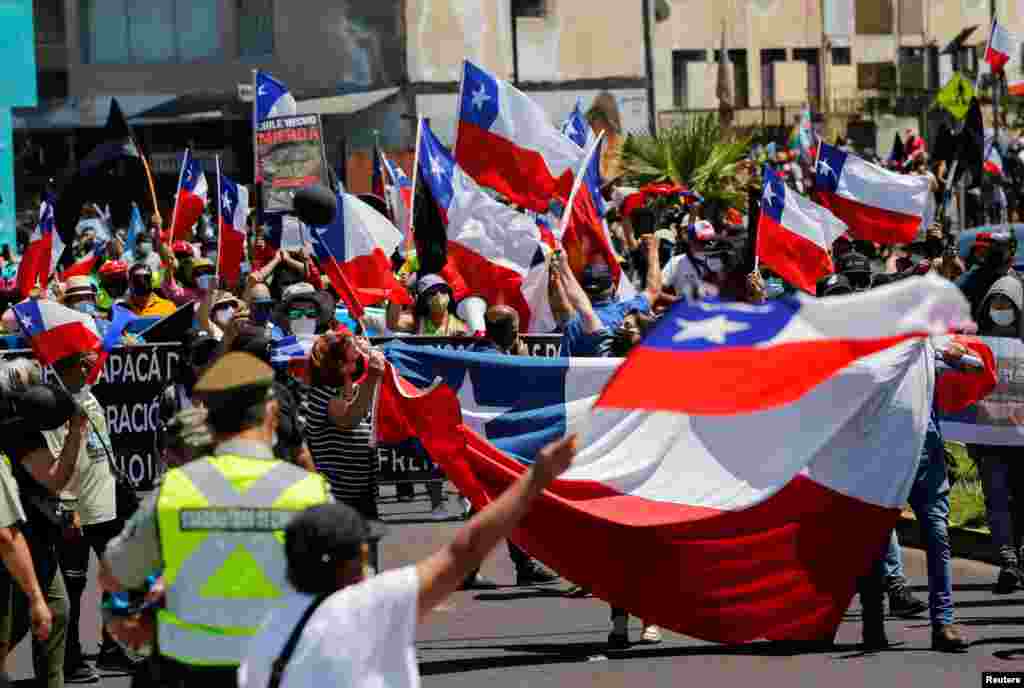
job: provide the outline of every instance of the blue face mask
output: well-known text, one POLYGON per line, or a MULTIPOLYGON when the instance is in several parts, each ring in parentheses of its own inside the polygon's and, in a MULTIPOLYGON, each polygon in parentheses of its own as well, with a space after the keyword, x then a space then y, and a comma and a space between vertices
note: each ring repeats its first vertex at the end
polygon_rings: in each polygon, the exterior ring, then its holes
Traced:
POLYGON ((767 298, 772 299, 777 298, 785 293, 785 287, 783 281, 777 278, 771 278, 766 281, 766 294, 767 298))

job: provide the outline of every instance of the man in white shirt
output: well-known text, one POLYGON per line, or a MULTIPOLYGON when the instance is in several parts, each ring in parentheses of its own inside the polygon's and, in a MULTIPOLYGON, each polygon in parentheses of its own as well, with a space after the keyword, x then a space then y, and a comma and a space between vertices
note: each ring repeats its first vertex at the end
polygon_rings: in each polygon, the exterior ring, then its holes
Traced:
POLYGON ((417 623, 456 590, 468 574, 515 528, 536 496, 569 467, 575 452, 575 435, 549 445, 539 452, 535 464, 495 501, 471 519, 447 546, 416 564, 366 579, 369 551, 366 543, 373 535, 360 514, 342 504, 328 504, 309 508, 287 525, 285 545, 289 580, 298 591, 267 617, 259 634, 254 637, 238 672, 239 688, 294 688, 317 685, 395 688, 420 685, 413 645, 417 623), (276 667, 280 683, 270 683, 276 667))

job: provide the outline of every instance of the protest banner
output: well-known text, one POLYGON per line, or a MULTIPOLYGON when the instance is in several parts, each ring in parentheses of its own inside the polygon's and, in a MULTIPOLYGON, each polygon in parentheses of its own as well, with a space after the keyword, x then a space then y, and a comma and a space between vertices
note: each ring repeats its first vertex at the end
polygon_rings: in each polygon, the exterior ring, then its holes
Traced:
MULTIPOLYGON (((979 337, 990 348, 996 360, 998 382, 995 390, 984 399, 959 413, 940 415, 941 429, 945 440, 982 444, 1011 446, 1024 445, 1024 344, 1019 339, 998 337, 979 337)), ((942 375, 944 370, 938 369, 937 374, 942 375)))
MULTIPOLYGON (((113 461, 117 470, 125 476, 137 491, 145 492, 153 489, 161 469, 154 447, 155 432, 159 424, 159 394, 172 382, 181 356, 179 344, 148 344, 114 349, 106 362, 101 376, 91 391, 104 409, 113 450, 113 461)), ((34 357, 29 349, 0 351, 0 359, 23 357, 34 357)), ((43 381, 49 381, 53 371, 45 369, 43 381)))
POLYGON ((257 165, 262 175, 263 209, 265 213, 281 213, 292 211, 292 196, 298 189, 315 184, 329 185, 320 120, 317 114, 266 119, 259 123, 256 138, 257 165))
MULTIPOLYGON (((411 336, 394 337, 390 336, 370 337, 372 344, 379 345, 395 340, 399 340, 406 344, 438 347, 447 349, 462 350, 471 347, 479 341, 470 337, 411 336)), ((524 334, 519 336, 526 346, 530 356, 549 357, 558 357, 562 335, 557 333, 555 334, 524 334)))

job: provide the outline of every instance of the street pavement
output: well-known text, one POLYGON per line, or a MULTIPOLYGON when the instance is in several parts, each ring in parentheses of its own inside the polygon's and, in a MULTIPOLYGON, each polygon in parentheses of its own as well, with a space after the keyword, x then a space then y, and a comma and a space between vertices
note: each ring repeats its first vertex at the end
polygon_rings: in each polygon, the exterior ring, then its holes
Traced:
MULTIPOLYGON (((568 584, 526 588, 514 587, 514 569, 503 545, 484 564, 482 574, 504 586, 492 591, 457 592, 419 630, 416 649, 425 688, 486 685, 492 688, 519 686, 629 686, 633 688, 660 686, 829 686, 980 686, 982 671, 1024 671, 1024 593, 995 597, 990 591, 997 570, 989 565, 961 559, 954 560, 956 616, 973 643, 968 652, 955 655, 930 652, 930 629, 926 616, 913 620, 887 619, 887 633, 897 646, 875 654, 859 652, 860 625, 858 601, 854 601, 839 630, 835 650, 794 655, 773 644, 763 642, 731 647, 707 643, 669 632, 659 646, 634 645, 626 651, 606 652, 605 642, 610 626, 608 605, 596 599, 574 599, 562 595, 568 584)), ((381 552, 384 569, 404 565, 428 555, 452 537, 462 523, 455 498, 448 501, 452 519, 445 522, 428 521, 430 507, 421 487, 414 502, 397 503, 385 486, 382 510, 391 530, 382 543, 381 552)), ((84 600, 82 634, 86 652, 94 652, 99 639, 98 593, 94 580, 84 600)), ((905 566, 915 593, 927 597, 924 554, 918 550, 904 549, 905 566)), ((31 651, 26 641, 15 650, 8 668, 15 679, 31 677, 31 651)), ((102 687, 127 688, 131 679, 125 676, 103 675, 102 687)), ((632 619, 630 637, 639 640, 640 621, 632 619)), ((837 530, 836 546, 842 546, 842 534, 837 530)))

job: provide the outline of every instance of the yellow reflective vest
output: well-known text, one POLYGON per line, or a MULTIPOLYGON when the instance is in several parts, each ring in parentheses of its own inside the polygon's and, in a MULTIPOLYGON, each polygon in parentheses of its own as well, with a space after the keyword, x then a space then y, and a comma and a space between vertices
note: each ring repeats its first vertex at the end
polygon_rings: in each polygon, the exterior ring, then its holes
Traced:
POLYGON ((284 528, 297 511, 329 501, 329 488, 323 477, 282 461, 221 455, 195 461, 166 473, 157 500, 157 520, 165 584, 167 588, 165 608, 158 611, 157 641, 160 653, 185 664, 199 666, 237 666, 243 657, 247 645, 265 617, 290 589, 286 576, 284 528))

